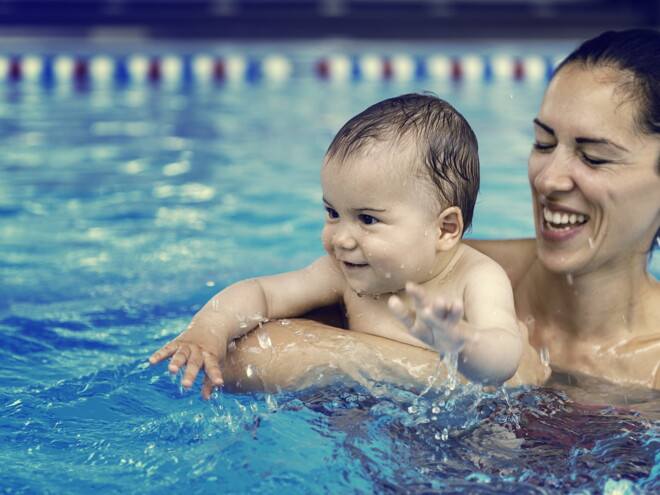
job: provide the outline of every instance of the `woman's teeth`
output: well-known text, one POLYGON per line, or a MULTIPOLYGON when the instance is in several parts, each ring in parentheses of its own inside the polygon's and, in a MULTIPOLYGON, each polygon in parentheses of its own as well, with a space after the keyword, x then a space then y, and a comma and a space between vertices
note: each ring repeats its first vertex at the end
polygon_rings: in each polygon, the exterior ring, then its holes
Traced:
POLYGON ((543 217, 551 231, 564 231, 586 222, 589 219, 585 215, 572 213, 560 212, 553 212, 547 208, 543 208, 543 217))

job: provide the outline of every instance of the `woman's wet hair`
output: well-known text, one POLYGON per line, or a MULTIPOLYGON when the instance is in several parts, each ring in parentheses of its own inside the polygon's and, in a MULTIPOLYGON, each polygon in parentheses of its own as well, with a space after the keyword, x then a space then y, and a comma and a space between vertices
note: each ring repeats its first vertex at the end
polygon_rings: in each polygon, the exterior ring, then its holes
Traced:
MULTIPOLYGON (((649 29, 632 29, 623 31, 608 31, 583 43, 560 63, 555 72, 556 73, 569 64, 580 63, 584 68, 601 67, 609 67, 627 73, 630 77, 622 79, 621 87, 637 104, 637 124, 641 132, 652 135, 660 135, 660 31, 649 29)), ((650 247, 649 254, 656 248, 660 248, 660 230, 659 228, 650 247)), ((656 171, 660 176, 660 155, 656 165, 656 171)))
POLYGON ((447 102, 429 93, 419 94, 408 94, 384 100, 373 105, 351 119, 340 129, 329 146, 326 157, 342 162, 347 158, 363 151, 375 143, 394 140, 398 144, 403 139, 412 139, 415 144, 415 160, 423 163, 422 172, 430 178, 435 186, 441 207, 457 206, 461 209, 465 233, 471 225, 480 182, 478 148, 476 135, 464 117, 447 102))

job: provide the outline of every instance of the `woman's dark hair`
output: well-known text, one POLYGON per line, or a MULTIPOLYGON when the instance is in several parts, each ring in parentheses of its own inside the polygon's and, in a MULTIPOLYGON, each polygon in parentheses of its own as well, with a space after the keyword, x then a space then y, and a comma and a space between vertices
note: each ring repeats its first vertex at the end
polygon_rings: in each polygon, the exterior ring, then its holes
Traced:
MULTIPOLYGON (((610 67, 628 74, 632 77, 622 80, 621 87, 637 104, 637 114, 636 119, 639 129, 646 134, 660 134, 660 32, 652 29, 631 29, 623 31, 608 31, 583 43, 560 63, 555 72, 559 72, 565 66, 577 63, 586 68, 597 67, 610 67)), ((649 250, 649 255, 655 248, 660 246, 660 229, 659 229, 649 250)), ((660 176, 660 156, 655 170, 660 176)))

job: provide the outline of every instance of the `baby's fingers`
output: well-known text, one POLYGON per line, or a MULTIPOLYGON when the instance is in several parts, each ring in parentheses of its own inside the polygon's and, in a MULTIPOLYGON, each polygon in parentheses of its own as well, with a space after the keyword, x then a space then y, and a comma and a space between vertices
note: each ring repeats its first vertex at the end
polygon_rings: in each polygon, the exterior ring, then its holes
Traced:
POLYGON ((159 363, 176 353, 178 349, 178 344, 173 342, 169 342, 164 346, 160 349, 152 354, 148 359, 149 363, 152 365, 159 363))
POLYGON ((442 320, 449 324, 455 324, 463 317, 463 305, 461 300, 457 300, 452 303, 446 303, 444 299, 438 297, 433 305, 433 315, 437 318, 442 320))
POLYGON ((414 325, 415 320, 415 316, 413 312, 408 309, 401 299, 398 296, 394 295, 389 298, 388 302, 388 306, 393 315, 407 327, 410 328, 414 325))
POLYGON ((220 368, 218 359, 216 355, 204 352, 204 367, 206 375, 211 381, 215 386, 222 386, 224 382, 220 368))
POLYGON ((424 307, 428 306, 424 289, 419 285, 412 282, 407 282, 405 288, 407 293, 412 299, 416 309, 419 313, 424 307))
POLYGON ((188 358, 185 364, 186 364, 185 371, 181 383, 183 387, 187 388, 191 387, 200 370, 204 363, 203 354, 194 348, 193 350, 189 352, 188 358))
POLYGON ((191 348, 187 345, 181 345, 175 343, 176 347, 176 351, 173 355, 168 367, 168 369, 172 374, 178 373, 181 368, 188 363, 189 357, 191 352, 191 348))

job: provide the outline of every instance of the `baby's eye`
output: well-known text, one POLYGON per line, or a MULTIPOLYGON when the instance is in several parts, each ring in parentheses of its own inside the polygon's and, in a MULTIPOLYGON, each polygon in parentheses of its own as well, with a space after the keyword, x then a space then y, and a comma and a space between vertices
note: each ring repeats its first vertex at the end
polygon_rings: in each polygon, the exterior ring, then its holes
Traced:
POLYGON ((337 211, 329 207, 325 207, 327 213, 329 218, 334 219, 339 218, 339 215, 337 211))
POLYGON ((360 214, 358 218, 363 224, 370 225, 378 223, 379 221, 378 219, 370 215, 362 214, 360 214))

